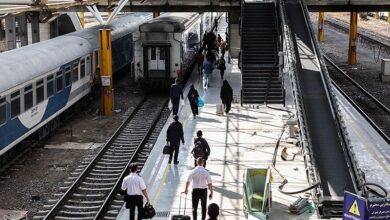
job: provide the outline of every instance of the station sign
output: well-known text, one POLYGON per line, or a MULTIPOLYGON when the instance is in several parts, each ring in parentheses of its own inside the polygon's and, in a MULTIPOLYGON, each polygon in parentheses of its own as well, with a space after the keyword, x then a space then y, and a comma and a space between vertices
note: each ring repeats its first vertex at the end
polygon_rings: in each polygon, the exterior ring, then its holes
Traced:
POLYGON ((390 198, 376 199, 367 199, 352 193, 345 191, 344 194, 344 207, 343 220, 369 220, 386 219, 390 219, 390 198))

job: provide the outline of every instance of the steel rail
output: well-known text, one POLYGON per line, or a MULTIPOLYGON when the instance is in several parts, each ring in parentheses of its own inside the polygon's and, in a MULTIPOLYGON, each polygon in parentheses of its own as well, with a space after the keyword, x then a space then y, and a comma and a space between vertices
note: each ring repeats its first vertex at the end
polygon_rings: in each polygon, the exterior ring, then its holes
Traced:
MULTIPOLYGON (((349 102, 369 123, 378 133, 389 145, 390 143, 390 137, 385 134, 379 127, 371 118, 371 117, 366 114, 355 102, 352 98, 347 95, 337 84, 336 82, 332 80, 332 84, 349 102)), ((385 106, 368 92, 363 88, 343 71, 327 57, 325 57, 326 61, 327 61, 332 64, 335 68, 337 70, 345 76, 349 80, 366 95, 373 101, 376 103, 377 102, 381 105, 379 105, 382 109, 382 105, 385 109, 383 109, 389 113, 390 113, 389 109, 385 106), (370 98, 372 97, 373 99, 370 98)))
POLYGON ((338 66, 328 57, 324 55, 325 60, 329 63, 345 77, 361 91, 380 107, 383 110, 390 114, 390 109, 388 108, 382 103, 377 99, 361 86, 353 79, 343 70, 338 66))
POLYGON ((77 189, 80 185, 83 182, 80 180, 83 180, 91 170, 98 160, 103 156, 106 151, 114 141, 115 139, 126 126, 128 122, 132 120, 138 111, 146 101, 146 97, 145 96, 142 100, 132 112, 129 116, 114 133, 109 140, 102 148, 94 158, 88 165, 80 175, 73 183, 60 199, 57 202, 46 215, 43 220, 47 220, 54 219, 56 215, 63 205, 69 198, 77 189))
POLYGON ((139 145, 138 145, 136 150, 127 164, 125 168, 122 172, 120 176, 110 192, 107 196, 104 202, 96 215, 94 219, 96 220, 103 219, 105 214, 109 208, 115 196, 118 192, 122 182, 124 178, 128 172, 130 164, 134 161, 146 143, 153 132, 164 110, 168 103, 169 99, 167 99, 162 107, 154 119, 152 126, 150 128, 147 133, 143 138, 139 145))

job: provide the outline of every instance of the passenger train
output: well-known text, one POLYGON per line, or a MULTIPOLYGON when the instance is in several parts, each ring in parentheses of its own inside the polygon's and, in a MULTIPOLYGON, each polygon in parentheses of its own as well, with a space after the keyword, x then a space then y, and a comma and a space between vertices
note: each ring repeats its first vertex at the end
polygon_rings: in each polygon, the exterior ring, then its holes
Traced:
MULTIPOLYGON (((58 125, 58 116, 90 92, 96 69, 99 63, 99 46, 98 31, 101 26, 92 28, 58 37, 45 41, 6 52, 0 54, 0 72, 2 79, 0 83, 0 156, 27 137, 35 132, 41 138, 58 125)), ((134 13, 114 20, 109 26, 112 35, 113 73, 117 72, 132 61, 132 33, 138 30, 139 25, 151 18, 151 13, 134 13)))
POLYGON ((159 17, 144 23, 140 26, 139 31, 133 34, 134 48, 134 77, 136 82, 148 89, 161 89, 168 88, 171 83, 173 83, 175 78, 181 79, 181 81, 185 81, 191 71, 196 60, 196 56, 201 44, 201 37, 205 31, 211 31, 214 21, 213 17, 215 13, 165 13, 159 17))

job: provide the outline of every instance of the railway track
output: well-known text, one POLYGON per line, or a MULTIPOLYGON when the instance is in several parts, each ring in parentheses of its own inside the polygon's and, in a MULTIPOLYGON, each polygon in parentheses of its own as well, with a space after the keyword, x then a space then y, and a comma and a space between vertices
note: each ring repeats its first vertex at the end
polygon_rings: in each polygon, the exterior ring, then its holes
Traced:
POLYGON ((164 123, 160 119, 166 109, 168 98, 156 97, 150 97, 144 99, 133 111, 126 120, 92 160, 88 163, 81 164, 76 172, 80 173, 66 182, 67 186, 60 188, 64 191, 56 195, 49 205, 44 206, 44 209, 38 212, 32 219, 115 219, 120 209, 123 204, 123 200, 118 191, 121 185, 122 180, 128 173, 128 168, 131 162, 138 162, 141 167, 144 165, 154 143, 158 136, 158 132, 153 132, 158 125, 162 128, 164 123))
POLYGON ((388 108, 371 94, 361 86, 331 60, 328 57, 324 56, 330 76, 332 80, 333 84, 366 119, 383 138, 390 144, 390 109, 388 108))

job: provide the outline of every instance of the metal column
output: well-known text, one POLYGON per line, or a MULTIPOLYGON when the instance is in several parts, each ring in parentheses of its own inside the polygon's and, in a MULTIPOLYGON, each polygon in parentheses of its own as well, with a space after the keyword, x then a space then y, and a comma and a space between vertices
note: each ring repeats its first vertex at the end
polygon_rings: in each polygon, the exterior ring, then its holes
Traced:
POLYGON ((324 12, 319 12, 318 21, 318 40, 320 43, 324 41, 324 32, 323 28, 325 27, 323 27, 324 21, 324 12))
POLYGON ((348 63, 351 64, 356 64, 356 48, 357 30, 357 12, 351 12, 350 15, 350 21, 349 40, 349 44, 348 59, 348 63))
POLYGON ((40 41, 40 36, 39 19, 39 12, 32 12, 31 21, 31 31, 32 37, 31 35, 32 43, 36 43, 40 41))
POLYGON ((101 54, 100 59, 101 69, 102 101, 102 110, 104 115, 108 116, 112 116, 113 106, 113 88, 112 83, 113 85, 112 74, 112 62, 111 39, 111 34, 109 29, 100 29, 99 32, 100 54, 101 54))
POLYGON ((28 29, 27 18, 25 14, 22 14, 22 15, 18 17, 19 23, 19 36, 21 44, 22 47, 28 45, 28 29))
POLYGON ((80 12, 78 13, 79 15, 80 23, 83 29, 84 29, 85 25, 85 19, 84 12, 80 12))
POLYGON ((11 50, 16 48, 16 20, 14 16, 7 16, 5 19, 5 35, 7 43, 7 50, 11 50))
POLYGON ((239 31, 240 33, 240 13, 238 12, 229 12, 228 15, 229 22, 228 27, 228 35, 229 33, 228 41, 228 45, 229 51, 228 51, 232 58, 238 58, 240 51, 240 45, 241 37, 239 31))
POLYGON ((0 40, 1 42, 4 38, 5 40, 5 32, 4 34, 5 27, 3 25, 3 21, 2 23, 3 19, 0 18, 0 40))

